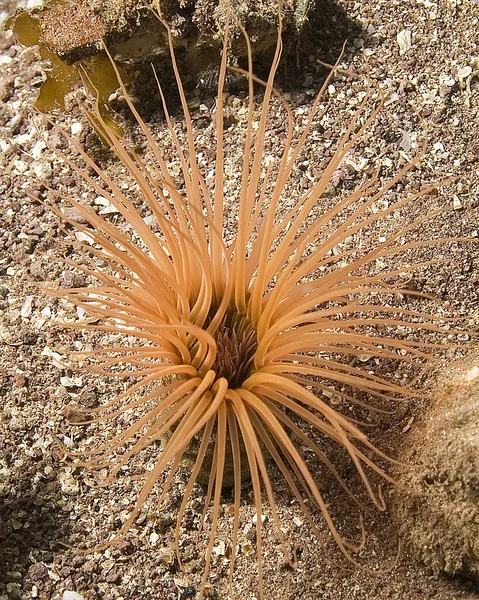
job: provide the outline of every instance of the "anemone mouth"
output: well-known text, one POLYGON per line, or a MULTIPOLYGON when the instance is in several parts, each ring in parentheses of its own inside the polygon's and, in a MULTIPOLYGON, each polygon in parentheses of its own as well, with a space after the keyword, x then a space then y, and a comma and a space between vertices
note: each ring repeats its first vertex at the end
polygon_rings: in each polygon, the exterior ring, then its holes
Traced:
POLYGON ((217 378, 226 378, 229 388, 234 389, 240 387, 254 370, 254 358, 258 346, 256 331, 247 315, 241 313, 233 309, 227 312, 216 331, 215 338, 217 348, 215 361, 212 368, 216 372, 217 378))

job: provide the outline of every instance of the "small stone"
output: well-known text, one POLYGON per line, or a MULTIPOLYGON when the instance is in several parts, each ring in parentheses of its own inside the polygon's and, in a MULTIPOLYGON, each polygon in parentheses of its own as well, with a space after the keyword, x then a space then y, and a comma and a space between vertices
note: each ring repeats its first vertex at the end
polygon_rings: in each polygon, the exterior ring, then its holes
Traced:
POLYGON ((76 376, 70 377, 64 376, 60 378, 60 382, 62 386, 68 389, 81 387, 83 382, 81 377, 74 377, 76 376))
POLYGON ((59 478, 62 492, 71 496, 74 496, 78 494, 80 490, 80 487, 78 483, 72 476, 69 472, 59 476, 59 478))
MULTIPOLYGON (((17 417, 12 417, 9 423, 9 426, 12 431, 27 431, 27 424, 25 419, 17 417)), ((15 520, 12 520, 12 525, 14 529, 18 529, 22 527, 22 524, 15 520)))
POLYGON ((212 551, 214 552, 212 553, 218 556, 224 556, 225 554, 226 548, 225 543, 222 539, 218 544, 217 546, 213 547, 212 551))
POLYGON ((241 545, 241 548, 242 552, 245 556, 249 556, 253 554, 254 550, 254 549, 251 543, 250 542, 246 542, 241 545))
POLYGON ((8 123, 8 125, 10 129, 13 136, 17 135, 19 133, 24 121, 24 116, 20 114, 16 114, 8 123))
POLYGON ((23 524, 16 519, 14 517, 10 522, 13 529, 16 531, 22 528, 23 526, 23 524))
POLYGON ((445 75, 441 76, 439 80, 442 86, 443 85, 448 87, 452 87, 454 86, 456 82, 454 78, 451 74, 443 74, 445 75))
POLYGON ((155 531, 149 536, 149 540, 152 545, 155 545, 159 539, 159 536, 155 531))
POLYGON ((11 76, 0 81, 0 103, 6 103, 12 97, 15 87, 14 85, 15 77, 11 76))
POLYGON ((109 571, 104 580, 108 583, 114 584, 116 585, 120 583, 122 578, 121 579, 121 575, 117 570, 113 569, 109 571))
POLYGON ((85 218, 79 211, 72 207, 69 207, 62 210, 64 218, 73 221, 73 222, 86 225, 89 222, 85 218))
POLYGON ((471 75, 473 70, 471 66, 470 67, 469 65, 464 67, 458 68, 457 72, 457 76, 460 82, 461 81, 462 81, 471 75))
POLYGON ((79 396, 78 401, 80 405, 86 408, 94 408, 98 403, 96 388, 93 386, 88 386, 83 389, 79 396))
POLYGON ((439 89, 439 94, 441 98, 444 98, 448 96, 452 93, 453 89, 452 87, 444 86, 440 86, 439 89))
POLYGON ((410 135, 407 131, 403 131, 403 136, 401 142, 400 141, 400 146, 405 152, 409 152, 411 149, 411 139, 410 135))
POLYGON ((97 564, 92 560, 88 560, 90 561, 85 562, 82 567, 82 570, 88 573, 92 573, 96 570, 97 566, 97 564))
POLYGON ((48 578, 48 569, 43 563, 39 562, 40 563, 35 563, 31 565, 28 571, 28 575, 32 582, 40 582, 48 578))
POLYGON ((164 565, 170 566, 174 564, 176 559, 176 554, 173 548, 167 547, 163 548, 160 548, 157 553, 159 559, 164 565))
POLYGON ((83 242, 90 244, 94 244, 94 239, 93 235, 90 235, 82 231, 75 231, 75 237, 78 241, 83 242))
POLYGON ((74 273, 70 271, 64 271, 62 274, 62 279, 60 283, 61 287, 67 289, 81 287, 85 287, 85 280, 83 275, 74 273))
POLYGON ((20 588, 20 584, 11 582, 12 583, 7 583, 6 590, 8 594, 8 596, 2 596, 2 598, 8 598, 8 600, 21 600, 22 596, 21 590, 20 588))
MULTIPOLYGON (((253 516, 252 522, 255 524, 257 523, 258 517, 256 512, 253 516)), ((266 520, 266 515, 262 514, 261 515, 261 523, 264 523, 266 520)))
POLYGON ((24 373, 15 373, 13 382, 14 388, 20 389, 22 388, 26 388, 28 383, 28 379, 24 373))
POLYGON ((303 87, 306 88, 310 88, 312 85, 314 81, 314 79, 311 75, 307 75, 309 76, 306 76, 303 83, 303 87))
POLYGON ((32 345, 36 344, 38 336, 34 331, 31 331, 27 330, 23 332, 22 337, 22 343, 25 345, 32 345))
POLYGON ((37 260, 32 263, 29 270, 31 275, 33 279, 38 280, 44 280, 45 278, 45 273, 43 269, 41 261, 37 260))
POLYGON ((31 151, 31 155, 32 155, 34 159, 38 160, 40 157, 43 151, 47 146, 43 140, 38 140, 33 147, 31 151))

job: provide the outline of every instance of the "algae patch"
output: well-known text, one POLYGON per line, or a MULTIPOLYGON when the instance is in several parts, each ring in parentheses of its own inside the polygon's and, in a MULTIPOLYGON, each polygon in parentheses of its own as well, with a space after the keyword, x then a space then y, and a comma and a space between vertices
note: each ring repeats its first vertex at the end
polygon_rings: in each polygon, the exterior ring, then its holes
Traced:
POLYGON ((60 5, 60 2, 50 2, 46 7, 29 11, 20 10, 7 21, 6 27, 12 30, 17 41, 21 44, 27 46, 38 45, 42 60, 49 61, 51 65, 34 106, 41 112, 50 112, 56 110, 65 110, 65 97, 82 79, 89 90, 98 96, 99 105, 102 113, 106 116, 111 112, 108 106, 108 100, 110 96, 119 86, 115 72, 107 56, 96 49, 96 55, 88 57, 71 64, 61 59, 59 55, 51 49, 46 40, 52 29, 46 27, 40 16, 42 11, 48 14, 47 8, 60 5))

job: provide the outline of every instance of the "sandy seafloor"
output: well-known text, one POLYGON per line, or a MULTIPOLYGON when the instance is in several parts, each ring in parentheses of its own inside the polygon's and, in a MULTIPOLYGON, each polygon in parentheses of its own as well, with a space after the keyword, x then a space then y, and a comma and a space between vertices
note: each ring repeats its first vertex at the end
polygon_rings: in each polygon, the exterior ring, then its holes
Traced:
MULTIPOLYGON (((86 600, 195 598, 201 577, 206 536, 196 539, 204 492, 198 487, 182 531, 183 571, 179 570, 171 548, 176 513, 188 475, 180 471, 165 506, 159 511, 155 504, 156 489, 122 547, 84 555, 73 549, 106 539, 130 511, 135 500, 135 486, 124 482, 105 488, 96 486, 91 474, 60 461, 54 450, 53 435, 74 447, 101 439, 101 429, 74 430, 64 418, 64 406, 75 400, 86 405, 107 400, 115 390, 111 383, 91 375, 72 385, 69 371, 61 365, 69 350, 89 347, 89 336, 52 326, 55 319, 75 314, 69 306, 42 294, 37 282, 71 285, 71 272, 61 261, 63 231, 42 204, 27 195, 43 191, 38 176, 54 188, 73 190, 85 202, 94 202, 97 194, 41 143, 31 108, 45 69, 35 48, 18 48, 7 31, 0 34, 0 600, 27 598, 59 600, 66 591, 76 591, 86 600)), ((373 98, 381 90, 387 100, 375 124, 352 151, 335 184, 339 195, 381 165, 383 177, 393 175, 428 135, 426 154, 404 184, 411 190, 451 174, 462 176, 404 211, 404 220, 424 213, 430 208, 447 205, 451 210, 439 219, 424 223, 418 236, 476 236, 479 229, 478 196, 479 140, 479 4, 471 0, 369 0, 365 1, 319 0, 302 39, 278 72, 278 85, 291 103, 299 131, 326 73, 315 60, 334 62, 345 39, 349 39, 341 66, 354 71, 358 77, 336 79, 324 98, 332 105, 306 146, 300 167, 292 174, 291 195, 305 189, 320 172, 332 143, 350 119, 365 88, 365 72, 369 73, 373 98), (397 35, 407 30, 412 42, 401 49, 397 35)), ((296 570, 286 567, 270 519, 266 518, 263 556, 265 599, 348 600, 443 600, 479 598, 477 583, 433 573, 402 550, 395 564, 398 545, 397 527, 389 511, 381 515, 368 503, 364 518, 369 542, 358 560, 370 570, 356 568, 342 558, 320 516, 316 538, 279 477, 273 471, 279 515, 299 558, 296 570)), ((479 263, 472 244, 457 244, 445 251, 424 250, 423 260, 440 255, 451 259, 448 264, 422 269, 413 280, 418 289, 441 298, 446 314, 462 316, 465 328, 477 324, 479 263)), ((248 600, 258 596, 253 529, 254 508, 247 485, 241 510, 240 553, 234 577, 235 598, 248 600)), ((393 456, 398 454, 404 430, 414 428, 424 413, 426 402, 408 403, 370 432, 374 442, 393 456)), ((228 599, 229 497, 224 497, 210 578, 210 598, 228 599)), ((73 127, 81 143, 114 176, 122 177, 121 168, 97 141, 73 97, 68 104, 68 112, 54 119, 69 131, 73 127)), ((194 126, 205 169, 212 159, 214 94, 200 90, 193 110, 194 126)), ((227 99, 230 119, 225 138, 225 151, 233 166, 241 165, 240 143, 242 101, 233 94, 227 99)), ((178 159, 168 143, 162 112, 146 98, 142 109, 172 169, 178 168, 178 159)), ((346 497, 329 495, 342 534, 358 539, 357 513, 346 497)), ((285 135, 281 113, 270 116, 271 133, 265 153, 275 156, 285 135)), ((380 222, 363 234, 365 245, 383 234, 380 222)), ((143 146, 132 121, 125 128, 141 152, 143 146)), ((1 20, 16 7, 15 1, 0 1, 1 20)), ((339 459, 346 479, 354 487, 354 475, 339 459)), ((385 485, 384 496, 390 504, 392 490, 385 485)), ((191 75, 186 85, 192 95, 195 85, 191 75)), ((458 358, 461 353, 449 353, 448 360, 458 358)), ((175 121, 181 123, 181 115, 173 110, 175 121)), ((328 495, 328 477, 322 484, 328 495)), ((58 134, 54 144, 63 147, 58 134)))

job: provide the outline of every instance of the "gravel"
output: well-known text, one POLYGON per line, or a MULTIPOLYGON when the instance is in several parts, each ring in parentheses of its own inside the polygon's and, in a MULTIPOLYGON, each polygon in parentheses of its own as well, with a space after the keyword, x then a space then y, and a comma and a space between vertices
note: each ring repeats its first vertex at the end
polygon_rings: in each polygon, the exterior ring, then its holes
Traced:
MULTIPOLYGON (((137 483, 121 481, 101 488, 91 474, 62 461, 56 439, 72 450, 99 439, 100 430, 71 427, 65 417, 65 408, 75 402, 89 408, 110 398, 116 387, 105 379, 87 375, 76 381, 69 352, 91 346, 98 341, 82 333, 64 330, 54 323, 75 315, 74 308, 42 293, 41 285, 69 287, 78 284, 59 259, 72 250, 62 242, 65 232, 39 198, 49 185, 93 205, 98 195, 50 150, 41 144, 42 121, 31 109, 46 69, 34 48, 18 48, 8 32, 0 32, 0 261, 0 600, 30 599, 51 600, 171 599, 195 598, 203 567, 205 535, 197 533, 204 491, 198 488, 186 518, 180 542, 184 567, 181 572, 172 552, 175 519, 188 474, 179 472, 166 506, 159 511, 153 493, 124 543, 103 551, 78 553, 80 547, 91 548, 115 531, 135 502, 137 483)), ((349 39, 340 65, 353 76, 338 76, 326 92, 331 104, 304 149, 304 155, 291 184, 292 193, 307 189, 326 163, 332 143, 349 122, 370 78, 373 100, 382 94, 386 103, 376 121, 335 176, 334 188, 340 192, 354 187, 379 164, 384 176, 391 176, 420 148, 427 132, 426 154, 404 184, 410 189, 453 175, 462 175, 418 204, 409 206, 403 217, 411 219, 429 208, 443 205, 452 208, 444 218, 425 224, 421 235, 477 236, 479 228, 479 140, 477 118, 479 110, 479 4, 467 0, 370 1, 319 0, 302 37, 280 69, 277 83, 291 104, 299 130, 306 121, 309 108, 324 79, 325 69, 316 61, 335 62, 345 39, 349 39)), ((297 551, 298 569, 287 568, 278 549, 271 522, 265 521, 264 568, 267 600, 330 600, 442 600, 479 598, 479 590, 465 580, 437 575, 402 552, 397 559, 398 526, 369 507, 364 514, 369 543, 359 561, 374 571, 358 569, 342 559, 323 522, 318 520, 319 539, 314 537, 285 490, 278 484, 279 515, 297 551)), ((473 246, 458 244, 447 251, 449 263, 420 271, 410 283, 411 287, 440 297, 449 313, 461 316, 468 327, 477 326, 479 262, 473 246)), ((122 180, 122 169, 95 138, 80 108, 78 92, 67 99, 68 114, 54 116, 108 172, 122 180)), ((254 542, 248 536, 253 527, 254 507, 246 502, 242 508, 241 550, 235 575, 236 598, 248 600, 258 597, 254 542)), ((370 432, 374 443, 394 456, 400 446, 405 428, 414 427, 424 413, 425 402, 417 400, 370 432)), ((212 598, 228 598, 228 555, 219 550, 229 542, 228 511, 231 499, 225 498, 208 591, 212 598)), ((207 166, 213 155, 213 98, 198 90, 193 118, 198 147, 207 166)), ((225 141, 229 165, 239 165, 243 102, 234 93, 227 99, 231 118, 225 141)), ((165 137, 165 122, 153 98, 144 98, 142 106, 154 136, 174 170, 178 159, 165 137)), ((334 498, 339 527, 346 534, 358 537, 358 512, 341 497, 334 498)), ((274 156, 284 136, 284 120, 281 114, 271 116, 271 135, 265 153, 274 156)), ((125 124, 126 132, 141 152, 143 143, 131 122, 125 124)), ((14 11, 15 0, 0 2, 0 19, 14 11)), ((366 233, 373 239, 388 234, 377 225, 366 233)), ((227 182, 233 195, 237 179, 227 182)), ((173 107, 173 117, 181 123, 180 113, 173 107)), ((383 490, 387 501, 391 490, 383 490)))

